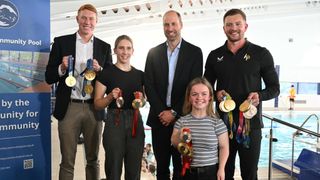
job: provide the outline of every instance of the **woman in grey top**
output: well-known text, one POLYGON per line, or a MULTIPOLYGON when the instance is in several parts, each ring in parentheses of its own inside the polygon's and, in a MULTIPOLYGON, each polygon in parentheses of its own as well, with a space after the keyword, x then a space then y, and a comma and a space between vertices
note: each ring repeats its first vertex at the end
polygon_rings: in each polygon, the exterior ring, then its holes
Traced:
POLYGON ((219 119, 213 110, 213 92, 212 87, 208 81, 204 78, 196 78, 190 82, 187 88, 183 110, 184 116, 176 121, 171 139, 173 145, 177 147, 179 143, 183 141, 185 129, 189 129, 191 134, 191 143, 186 143, 190 146, 192 146, 192 154, 190 160, 183 160, 183 167, 185 167, 182 172, 184 175, 184 180, 223 180, 225 176, 224 168, 228 157, 229 152, 228 135, 226 126, 221 119, 219 119))

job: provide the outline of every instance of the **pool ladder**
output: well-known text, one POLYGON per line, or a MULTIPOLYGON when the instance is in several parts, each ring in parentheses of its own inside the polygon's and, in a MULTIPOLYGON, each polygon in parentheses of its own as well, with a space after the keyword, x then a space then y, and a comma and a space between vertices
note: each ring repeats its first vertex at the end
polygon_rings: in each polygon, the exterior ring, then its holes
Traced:
MULTIPOLYGON (((295 138, 300 135, 302 135, 303 134, 299 131, 301 130, 297 130, 293 133, 292 138, 292 148, 291 165, 291 172, 290 174, 292 178, 293 176, 293 172, 294 168, 293 170, 294 162, 294 148, 295 138)), ((316 114, 313 114, 309 115, 299 127, 302 128, 308 121, 311 117, 315 117, 317 121, 317 132, 319 135, 319 131, 320 125, 319 127, 320 122, 319 118, 316 114)), ((319 136, 318 138, 317 136, 316 151, 319 152, 320 152, 319 136)), ((306 144, 313 145, 314 145, 314 144, 307 141, 304 141, 300 140, 300 142, 302 142, 306 144)))
MULTIPOLYGON (((317 137, 318 146, 320 145, 319 142, 320 135, 319 132, 319 119, 317 115, 313 114, 309 115, 308 117, 300 127, 295 125, 279 119, 263 113, 262 116, 272 121, 271 122, 271 123, 269 135, 269 154, 268 173, 268 180, 270 180, 272 176, 272 144, 273 142, 277 142, 277 139, 273 137, 273 121, 282 124, 286 126, 298 130, 294 133, 294 137, 301 133, 299 132, 302 131, 310 135, 317 137), (315 116, 317 118, 317 122, 318 126, 317 129, 317 133, 309 130, 302 127, 312 116, 315 116)), ((292 163, 291 172, 291 176, 293 176, 293 162, 292 163)), ((317 148, 317 152, 320 149, 320 148, 317 148)), ((293 145, 294 147, 294 142, 293 145)), ((293 157, 292 160, 293 161, 293 157)))

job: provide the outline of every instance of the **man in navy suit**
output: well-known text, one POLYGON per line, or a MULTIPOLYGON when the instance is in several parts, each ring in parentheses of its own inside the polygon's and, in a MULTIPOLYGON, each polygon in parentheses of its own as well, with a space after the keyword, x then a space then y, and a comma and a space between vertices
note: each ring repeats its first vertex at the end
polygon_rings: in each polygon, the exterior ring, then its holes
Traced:
POLYGON ((86 160, 86 180, 96 180, 100 179, 98 155, 101 136, 103 112, 94 111, 93 100, 93 96, 94 90, 90 87, 94 87, 94 79, 86 79, 83 75, 87 68, 93 69, 97 77, 103 69, 112 63, 111 50, 110 45, 94 36, 93 32, 97 22, 97 11, 95 7, 89 4, 85 4, 79 8, 78 13, 76 18, 78 23, 79 28, 76 33, 55 38, 50 54, 45 76, 46 82, 50 84, 57 83, 55 109, 53 115, 58 120, 58 129, 60 144, 61 155, 62 155, 59 174, 59 180, 72 180, 74 175, 74 166, 77 148, 78 135, 83 134, 86 160), (74 86, 71 82, 65 80, 70 76, 75 77, 76 82, 74 86), (69 55, 73 57, 74 61, 68 61, 69 55), (88 68, 88 60, 91 59, 91 64, 88 68))
POLYGON ((196 77, 202 76, 203 68, 203 55, 200 48, 185 41, 181 36, 181 30, 183 26, 180 14, 176 11, 170 10, 163 15, 163 28, 167 41, 151 49, 148 54, 145 67, 145 88, 147 97, 150 104, 151 105, 148 117, 147 123, 152 129, 152 140, 154 152, 157 164, 157 180, 165 180, 170 179, 170 171, 169 169, 171 156, 172 157, 173 167, 173 179, 181 179, 180 175, 182 167, 180 155, 178 151, 171 145, 170 139, 172 134, 174 122, 182 115, 182 108, 187 84, 196 77))

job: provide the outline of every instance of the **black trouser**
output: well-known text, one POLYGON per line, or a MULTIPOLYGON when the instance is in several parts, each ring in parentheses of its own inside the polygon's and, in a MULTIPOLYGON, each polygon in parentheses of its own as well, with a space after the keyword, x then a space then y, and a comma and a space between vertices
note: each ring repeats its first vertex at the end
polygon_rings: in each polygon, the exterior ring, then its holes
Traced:
POLYGON ((170 178, 170 169, 169 169, 171 157, 172 157, 173 165, 173 180, 177 180, 181 179, 180 173, 181 173, 182 166, 180 154, 171 144, 171 137, 173 129, 172 125, 168 126, 163 126, 155 128, 152 128, 152 139, 154 154, 156 159, 157 165, 157 180, 169 180, 170 178))
POLYGON ((126 180, 140 180, 141 165, 141 161, 144 147, 144 142, 145 136, 143 124, 141 115, 139 113, 138 120, 138 126, 136 130, 136 136, 132 138, 132 125, 134 110, 122 110, 120 111, 112 109, 108 109, 107 116, 105 123, 103 135, 103 146, 105 150, 105 170, 106 176, 108 180, 120 180, 121 178, 123 163, 124 165, 125 174, 124 176, 126 180))
POLYGON ((233 180, 235 165, 236 155, 238 151, 240 163, 241 176, 243 180, 256 180, 257 178, 258 163, 260 154, 261 136, 261 129, 251 129, 250 134, 250 147, 248 148, 244 147, 242 144, 238 144, 235 137, 231 140, 229 140, 229 155, 225 169, 225 174, 226 180, 233 180))
POLYGON ((186 170, 186 173, 184 177, 183 176, 183 180, 217 180, 217 163, 216 165, 212 165, 203 167, 191 168, 186 170))

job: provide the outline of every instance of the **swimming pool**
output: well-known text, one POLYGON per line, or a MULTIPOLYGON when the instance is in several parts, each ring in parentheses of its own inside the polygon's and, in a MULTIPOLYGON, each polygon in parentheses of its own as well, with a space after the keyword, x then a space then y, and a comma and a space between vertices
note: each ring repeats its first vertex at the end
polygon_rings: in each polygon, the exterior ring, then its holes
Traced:
MULTIPOLYGON (((290 127, 281 124, 274 121, 272 125, 273 133, 273 137, 279 141, 273 143, 272 159, 277 160, 291 160, 292 154, 292 134, 297 131, 290 127)), ((316 111, 310 112, 312 111, 264 111, 264 113, 270 116, 281 120, 297 126, 301 126, 303 122, 307 119, 310 114, 315 114, 320 118, 320 112, 316 111)), ((269 138, 271 123, 270 119, 264 118, 263 121, 265 126, 262 130, 263 139, 262 139, 260 159, 259 162, 259 167, 267 167, 269 159, 269 138)), ((305 148, 314 150, 316 148, 311 145, 305 143, 299 142, 299 139, 302 139, 307 142, 316 143, 316 138, 310 136, 303 132, 299 137, 295 138, 294 159, 297 159, 302 149, 305 148)), ((304 128, 312 131, 317 133, 317 118, 314 116, 312 116, 303 127, 304 128)))

